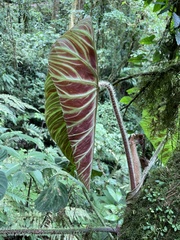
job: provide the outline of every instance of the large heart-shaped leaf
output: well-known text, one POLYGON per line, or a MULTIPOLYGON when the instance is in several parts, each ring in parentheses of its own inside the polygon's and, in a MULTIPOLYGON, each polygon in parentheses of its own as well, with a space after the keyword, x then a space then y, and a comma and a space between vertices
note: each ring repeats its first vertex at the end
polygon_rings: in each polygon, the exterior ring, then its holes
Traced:
POLYGON ((49 58, 49 74, 47 79, 45 88, 46 96, 46 103, 45 107, 46 115, 46 120, 47 126, 52 137, 57 143, 66 157, 71 161, 75 163, 79 178, 89 190, 90 180, 92 165, 94 141, 95 123, 97 104, 98 86, 97 57, 94 45, 94 35, 91 20, 89 17, 83 20, 76 26, 63 35, 60 39, 58 39, 52 47, 49 58))

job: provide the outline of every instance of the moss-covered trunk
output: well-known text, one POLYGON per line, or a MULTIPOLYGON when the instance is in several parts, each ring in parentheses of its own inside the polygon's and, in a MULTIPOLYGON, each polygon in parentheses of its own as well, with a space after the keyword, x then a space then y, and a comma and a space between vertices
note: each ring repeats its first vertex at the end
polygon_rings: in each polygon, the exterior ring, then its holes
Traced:
POLYGON ((147 179, 140 195, 136 201, 133 205, 127 207, 124 219, 124 223, 121 229, 121 233, 120 240, 180 240, 180 152, 176 152, 168 163, 166 167, 160 167, 154 168, 147 179))

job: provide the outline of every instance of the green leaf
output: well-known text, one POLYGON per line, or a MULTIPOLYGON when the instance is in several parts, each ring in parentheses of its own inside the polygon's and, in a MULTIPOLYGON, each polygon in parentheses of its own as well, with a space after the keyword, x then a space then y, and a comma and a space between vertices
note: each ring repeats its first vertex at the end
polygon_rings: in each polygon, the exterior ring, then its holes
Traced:
POLYGON ((129 62, 131 62, 135 64, 140 63, 144 62, 142 61, 147 61, 146 57, 145 59, 145 54, 141 54, 135 57, 130 58, 128 61, 129 62))
POLYGON ((146 37, 140 40, 140 44, 152 44, 155 42, 153 40, 155 39, 155 35, 150 35, 152 36, 146 37))
POLYGON ((40 195, 35 201, 35 207, 38 211, 43 212, 57 212, 61 210, 63 208, 65 208, 68 202, 68 193, 65 185, 58 181, 57 177, 53 177, 50 181, 50 186, 43 191, 40 195))
POLYGON ((145 7, 151 4, 153 0, 144 0, 144 5, 145 7))
POLYGON ((36 171, 31 172, 31 175, 38 185, 39 184, 43 186, 44 184, 44 179, 42 173, 38 170, 34 170, 36 171))
POLYGON ((124 104, 129 104, 133 98, 129 96, 125 96, 121 98, 120 102, 124 104))
POLYGON ((35 138, 23 133, 20 131, 11 131, 13 132, 8 132, 1 134, 0 138, 5 141, 7 139, 15 138, 16 137, 20 139, 22 139, 26 141, 29 141, 35 143, 38 147, 38 148, 42 149, 44 148, 44 144, 43 143, 39 138, 35 138))
POLYGON ((166 2, 168 1, 164 0, 157 0, 154 6, 153 11, 154 12, 156 12, 160 10, 166 6, 166 2))
POLYGON ((131 88, 126 91, 129 95, 132 94, 136 93, 140 90, 139 89, 138 87, 134 87, 132 88, 131 88))
POLYGON ((166 136, 167 137, 167 141, 164 147, 159 155, 159 157, 164 164, 166 164, 168 160, 171 156, 176 147, 178 140, 178 133, 176 134, 174 134, 173 138, 169 137, 168 138, 168 132, 166 131, 161 131, 157 133, 157 132, 154 134, 152 134, 152 127, 151 127, 153 122, 157 120, 152 116, 151 116, 147 110, 143 110, 142 117, 140 124, 146 136, 150 141, 153 145, 155 149, 156 149, 166 136))
POLYGON ((12 180, 13 184, 13 187, 16 187, 22 185, 25 181, 26 183, 27 178, 26 173, 25 173, 20 170, 18 171, 17 172, 13 174, 12 180))
POLYGON ((109 214, 108 216, 104 217, 106 220, 114 222, 119 220, 119 216, 115 214, 109 214))
POLYGON ((7 158, 8 154, 7 155, 7 150, 5 149, 0 148, 0 161, 2 161, 7 158))
POLYGON ((162 54, 158 51, 156 51, 153 56, 153 62, 159 62, 161 60, 162 54))
POLYGON ((7 179, 5 173, 2 171, 0 171, 0 200, 3 198, 7 189, 8 185, 7 179))
POLYGON ((0 148, 7 151, 8 154, 18 159, 21 159, 21 155, 17 152, 19 151, 14 150, 13 148, 1 145, 0 144, 0 148))

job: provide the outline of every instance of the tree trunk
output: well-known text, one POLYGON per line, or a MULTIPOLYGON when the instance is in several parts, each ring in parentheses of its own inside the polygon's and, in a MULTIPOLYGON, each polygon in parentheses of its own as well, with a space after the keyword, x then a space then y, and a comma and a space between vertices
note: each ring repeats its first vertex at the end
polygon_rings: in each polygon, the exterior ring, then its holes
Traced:
POLYGON ((52 9, 52 18, 50 19, 54 20, 58 19, 59 15, 59 7, 60 3, 59 0, 53 0, 52 9))
POLYGON ((72 8, 70 18, 69 29, 73 27, 77 22, 83 18, 83 14, 82 12, 84 5, 84 0, 74 0, 72 4, 72 8))

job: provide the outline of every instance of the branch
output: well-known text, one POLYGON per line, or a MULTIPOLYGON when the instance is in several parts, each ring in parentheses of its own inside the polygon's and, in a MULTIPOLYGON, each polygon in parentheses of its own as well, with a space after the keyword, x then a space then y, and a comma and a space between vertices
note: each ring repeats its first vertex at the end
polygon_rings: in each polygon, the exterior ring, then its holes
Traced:
POLYGON ((142 94, 151 83, 152 82, 147 82, 147 84, 140 89, 140 90, 135 96, 126 106, 121 108, 121 110, 126 109, 124 115, 126 112, 128 107, 142 94))
POLYGON ((113 233, 117 234, 117 230, 116 228, 108 227, 94 227, 96 228, 90 227, 86 227, 88 228, 80 228, 64 229, 66 228, 58 229, 0 229, 0 235, 3 236, 21 236, 32 235, 30 234, 41 236, 54 235, 73 234, 81 234, 93 232, 106 232, 113 233))
POLYGON ((148 76, 153 76, 163 74, 171 71, 172 72, 176 72, 176 73, 180 72, 180 63, 173 63, 175 64, 171 64, 164 69, 160 71, 158 69, 154 71, 152 71, 140 73, 135 74, 120 78, 119 78, 115 81, 111 84, 114 86, 121 82, 137 77, 148 76))

